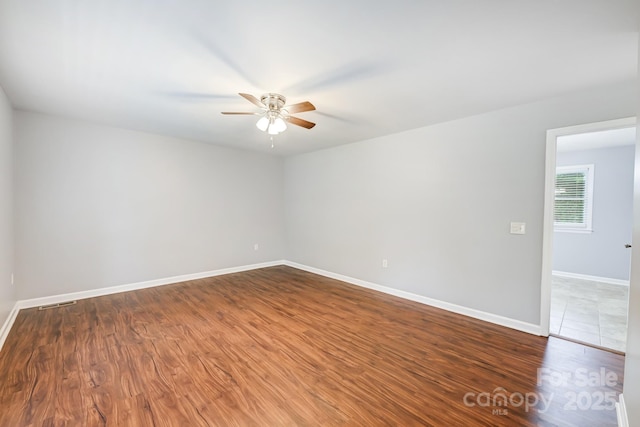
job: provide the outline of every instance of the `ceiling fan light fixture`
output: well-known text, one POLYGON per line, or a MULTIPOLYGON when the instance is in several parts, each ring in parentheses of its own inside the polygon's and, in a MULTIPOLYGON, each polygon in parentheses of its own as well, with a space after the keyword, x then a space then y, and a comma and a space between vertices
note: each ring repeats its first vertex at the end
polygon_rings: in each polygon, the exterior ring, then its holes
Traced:
POLYGON ((287 126, 279 113, 274 111, 270 111, 269 113, 261 118, 256 125, 260 130, 266 131, 270 135, 276 135, 286 130, 287 126))
POLYGON ((274 124, 270 124, 272 125, 269 125, 267 133, 270 135, 276 135, 280 133, 280 132, 274 124))
POLYGON ((275 130, 279 133, 284 131, 288 128, 287 127, 283 119, 279 116, 274 120, 274 121, 272 125, 271 126, 275 128, 275 130))
POLYGON ((256 127, 263 132, 266 131, 270 124, 270 122, 269 118, 265 115, 260 118, 256 124, 256 127))

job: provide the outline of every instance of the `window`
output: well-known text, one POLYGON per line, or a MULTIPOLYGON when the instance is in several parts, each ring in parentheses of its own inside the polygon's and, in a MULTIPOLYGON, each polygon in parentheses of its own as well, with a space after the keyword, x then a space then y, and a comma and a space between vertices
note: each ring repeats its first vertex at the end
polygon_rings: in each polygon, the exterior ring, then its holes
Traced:
POLYGON ((557 167, 556 172, 554 222, 555 229, 562 231, 575 231, 592 232, 592 213, 594 165, 580 165, 576 166, 557 167))

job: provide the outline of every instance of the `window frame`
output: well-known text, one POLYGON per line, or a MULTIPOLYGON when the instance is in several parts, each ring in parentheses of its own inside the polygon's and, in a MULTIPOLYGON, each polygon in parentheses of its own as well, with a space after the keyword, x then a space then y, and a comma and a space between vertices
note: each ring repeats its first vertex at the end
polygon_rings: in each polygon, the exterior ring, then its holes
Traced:
POLYGON ((555 181, 557 184, 557 176, 562 173, 584 173, 585 177, 584 215, 584 221, 581 223, 568 223, 555 221, 557 198, 554 193, 554 231, 580 233, 589 233, 593 232, 593 201, 594 179, 594 164, 585 164, 581 165, 576 165, 560 166, 556 167, 555 181))

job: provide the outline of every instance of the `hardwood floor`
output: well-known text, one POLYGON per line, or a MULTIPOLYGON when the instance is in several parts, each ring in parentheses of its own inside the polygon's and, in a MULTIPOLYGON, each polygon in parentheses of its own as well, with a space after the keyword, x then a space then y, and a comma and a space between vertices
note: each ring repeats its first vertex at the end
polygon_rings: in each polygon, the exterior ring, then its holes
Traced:
POLYGON ((624 356, 553 338, 537 337, 287 267, 280 266, 78 301, 77 305, 47 310, 21 310, 0 354, 0 426, 375 426, 379 425, 488 426, 616 426, 616 415, 611 402, 622 390, 624 356))

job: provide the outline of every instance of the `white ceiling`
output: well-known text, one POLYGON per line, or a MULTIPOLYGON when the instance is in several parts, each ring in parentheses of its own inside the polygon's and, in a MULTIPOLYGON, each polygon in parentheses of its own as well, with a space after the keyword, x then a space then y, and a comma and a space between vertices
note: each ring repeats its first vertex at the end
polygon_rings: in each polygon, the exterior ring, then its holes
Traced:
POLYGON ((624 128, 585 133, 561 136, 557 138, 557 151, 562 152, 614 147, 632 145, 636 143, 636 127, 624 128))
POLYGON ((313 1, 273 0, 269 2, 196 0, 0 0, 0 83, 16 108, 72 117, 123 127, 283 155, 300 153, 392 133, 592 87, 637 79, 638 4, 637 0, 548 0, 526 1, 490 0, 399 0, 392 2, 329 0, 313 1), (255 127, 256 116, 222 116, 220 111, 252 111, 256 108, 236 93, 246 92, 259 96, 266 92, 283 93, 291 104, 307 100, 315 104, 318 110, 297 115, 318 125, 310 130, 293 126, 275 138, 276 148, 270 150, 267 136, 255 127))

